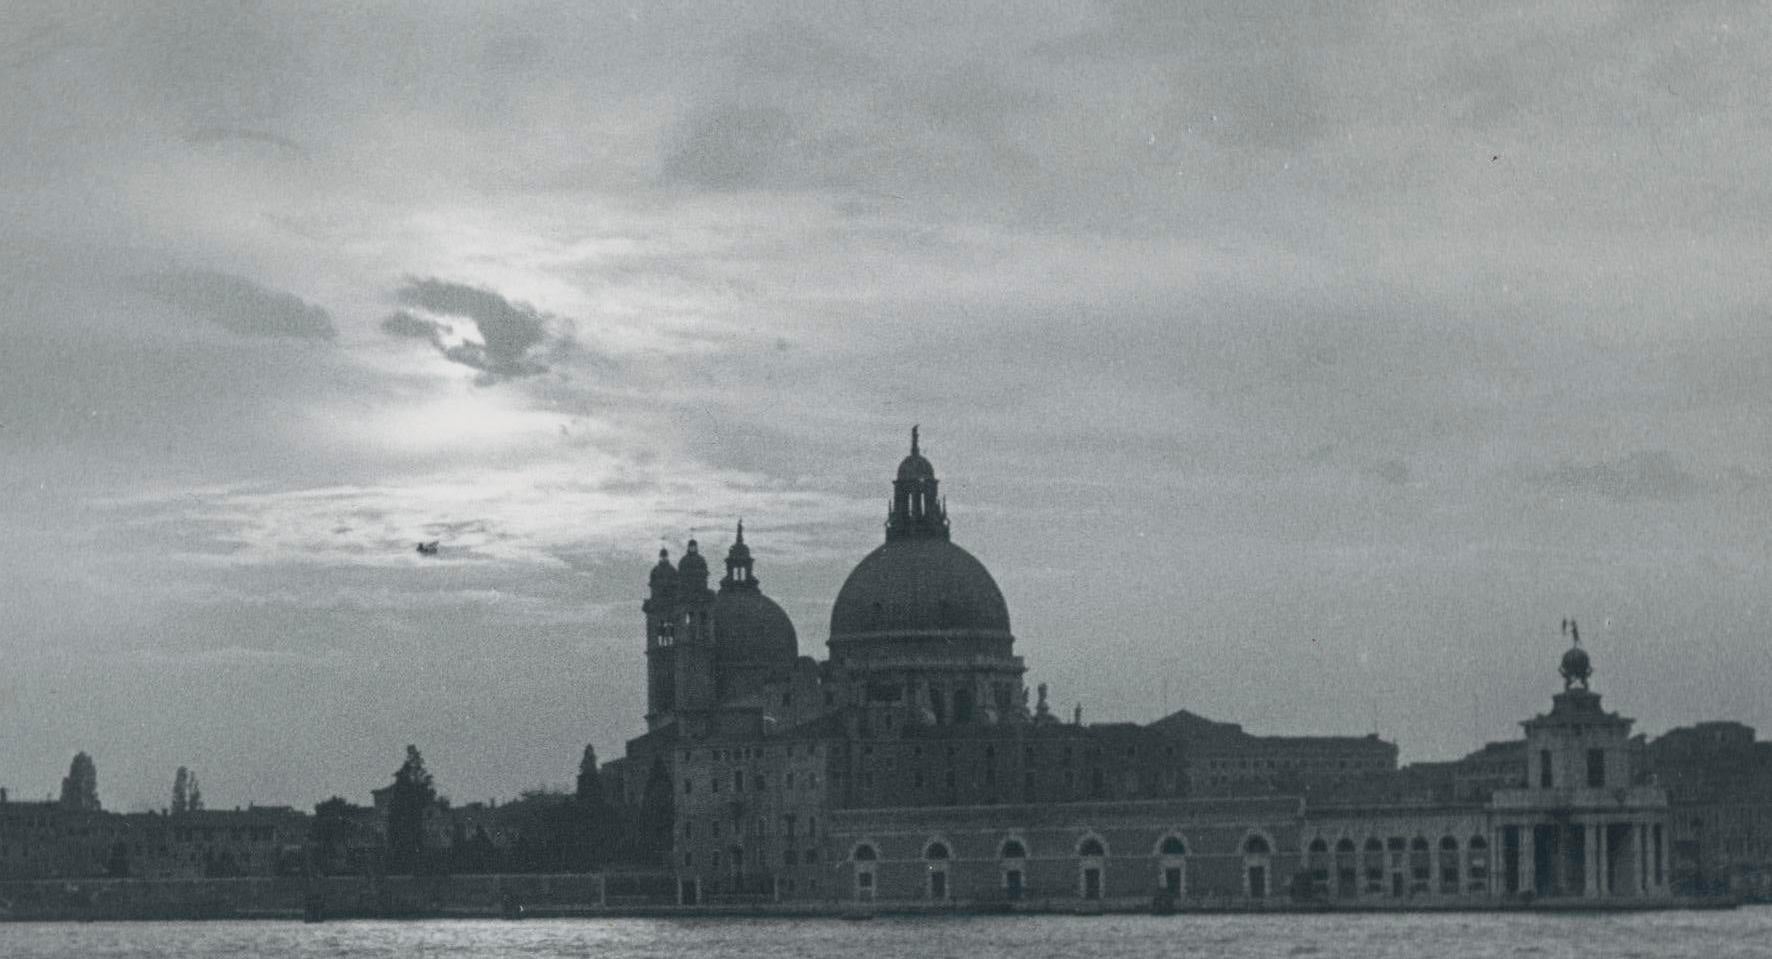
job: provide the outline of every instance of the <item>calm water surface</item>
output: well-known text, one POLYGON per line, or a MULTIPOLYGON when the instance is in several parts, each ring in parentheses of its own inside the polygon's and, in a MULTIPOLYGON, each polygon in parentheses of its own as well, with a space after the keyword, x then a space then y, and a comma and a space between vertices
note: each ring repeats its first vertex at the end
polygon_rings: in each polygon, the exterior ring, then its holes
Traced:
POLYGON ((1535 957, 1594 956, 1652 959, 1772 956, 1772 906, 1728 912, 1596 915, 1443 914, 1318 916, 1038 917, 842 920, 634 920, 343 922, 312 925, 290 922, 0 924, 0 957, 7 959, 103 959, 110 956, 185 959, 384 957, 400 959, 582 957, 683 959, 687 956, 888 959, 949 956, 985 959, 1206 956, 1211 957, 1535 957))

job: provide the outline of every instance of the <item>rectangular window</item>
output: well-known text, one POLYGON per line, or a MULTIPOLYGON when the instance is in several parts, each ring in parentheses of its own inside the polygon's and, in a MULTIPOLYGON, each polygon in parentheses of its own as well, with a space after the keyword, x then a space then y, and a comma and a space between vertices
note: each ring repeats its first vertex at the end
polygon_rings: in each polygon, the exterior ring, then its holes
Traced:
POLYGON ((742 770, 734 770, 734 793, 740 793, 744 792, 744 774, 742 770))
POLYGON ((1548 750, 1541 750, 1539 755, 1540 763, 1540 787, 1546 789, 1553 788, 1554 782, 1552 768, 1552 753, 1548 750))
POLYGON ((1603 749, 1589 749, 1587 753, 1587 785, 1591 788, 1601 788, 1605 786, 1605 754, 1603 749))

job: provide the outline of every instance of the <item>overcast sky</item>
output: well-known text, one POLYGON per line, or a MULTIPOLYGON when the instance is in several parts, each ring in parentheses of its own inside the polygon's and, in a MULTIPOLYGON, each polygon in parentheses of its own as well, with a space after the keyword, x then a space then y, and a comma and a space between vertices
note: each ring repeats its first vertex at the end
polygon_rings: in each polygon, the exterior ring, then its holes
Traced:
POLYGON ((75 750, 92 752, 109 808, 165 806, 177 765, 196 769, 212 806, 368 797, 418 743, 444 792, 463 802, 569 780, 586 741, 610 759, 644 726, 642 586, 656 550, 696 534, 717 557, 742 514, 764 588, 791 612, 803 652, 823 657, 831 603, 848 568, 880 540, 890 478, 916 422, 948 494, 956 539, 996 573, 1033 683, 1090 720, 1148 720, 1180 706, 1265 733, 1382 731, 1411 759, 1452 758, 1549 705, 1563 616, 1579 618, 1607 701, 1649 732, 1716 717, 1772 728, 1767 637, 1772 489, 1772 24, 1757 3, 1027 3, 985 18, 954 4, 67 4, 0 4, 0 780, 17 798, 54 792, 75 750))

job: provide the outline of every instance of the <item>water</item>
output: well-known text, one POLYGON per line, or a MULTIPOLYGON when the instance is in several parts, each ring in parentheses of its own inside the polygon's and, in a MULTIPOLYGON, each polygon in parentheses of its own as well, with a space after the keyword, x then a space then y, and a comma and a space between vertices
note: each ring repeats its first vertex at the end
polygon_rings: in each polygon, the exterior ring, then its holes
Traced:
POLYGON ((1772 906, 1728 912, 1675 912, 1591 915, 1491 914, 1031 917, 843 920, 636 920, 340 922, 312 925, 290 922, 0 924, 0 957, 7 959, 237 959, 355 959, 366 956, 393 959, 555 959, 561 957, 612 959, 681 959, 702 955, 765 959, 904 959, 951 956, 969 959, 1100 959, 1127 957, 1345 957, 1415 959, 1419 957, 1609 957, 1613 959, 1713 959, 1772 956, 1772 906))

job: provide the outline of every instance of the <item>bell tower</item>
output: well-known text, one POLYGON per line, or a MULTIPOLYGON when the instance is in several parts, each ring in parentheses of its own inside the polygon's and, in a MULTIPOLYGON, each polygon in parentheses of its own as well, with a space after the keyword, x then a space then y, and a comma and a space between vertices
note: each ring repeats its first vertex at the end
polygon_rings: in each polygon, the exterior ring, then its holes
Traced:
POLYGON ((668 724, 675 707, 675 637, 678 573, 670 561, 668 549, 660 549, 658 562, 649 575, 649 596, 641 605, 646 618, 647 696, 646 720, 649 731, 668 724))

